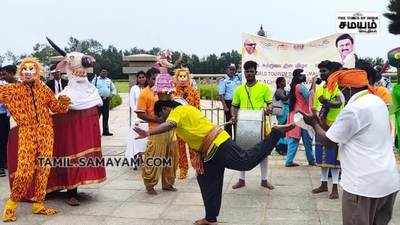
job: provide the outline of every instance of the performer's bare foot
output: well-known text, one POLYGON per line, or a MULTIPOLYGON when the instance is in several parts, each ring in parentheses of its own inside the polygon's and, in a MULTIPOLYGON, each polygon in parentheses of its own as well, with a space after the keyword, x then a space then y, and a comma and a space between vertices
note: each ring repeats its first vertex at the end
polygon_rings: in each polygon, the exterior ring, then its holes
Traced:
POLYGON ((78 199, 74 197, 71 197, 66 200, 65 201, 68 205, 72 206, 76 206, 80 205, 80 203, 78 199))
POLYGON ((218 222, 211 222, 207 221, 204 217, 203 219, 198 220, 193 223, 195 225, 218 225, 218 222))
POLYGON ((270 190, 273 190, 275 188, 271 183, 266 180, 262 180, 261 182, 261 186, 266 188, 270 190))
POLYGON ((33 203, 32 208, 32 213, 36 214, 47 215, 53 215, 59 212, 58 211, 58 210, 53 208, 47 207, 46 208, 42 202, 40 203, 33 203))
POLYGON ((275 125, 271 128, 277 130, 283 133, 284 133, 295 128, 296 127, 295 123, 289 123, 291 124, 281 125, 275 125))
POLYGON ((146 192, 150 195, 157 195, 157 193, 154 188, 155 187, 146 187, 146 192))
POLYGON ((323 193, 321 192, 326 192, 328 191, 327 182, 323 181, 321 184, 321 186, 312 190, 312 193, 314 194, 323 193))
POLYGON ((333 184, 333 186, 331 194, 329 195, 329 199, 338 199, 339 197, 337 184, 333 184))
POLYGON ((239 179, 239 180, 236 184, 232 186, 232 189, 238 189, 244 187, 245 187, 245 180, 239 179))
POLYGON ((174 187, 172 186, 168 186, 170 187, 163 187, 162 190, 174 192, 178 190, 174 187))

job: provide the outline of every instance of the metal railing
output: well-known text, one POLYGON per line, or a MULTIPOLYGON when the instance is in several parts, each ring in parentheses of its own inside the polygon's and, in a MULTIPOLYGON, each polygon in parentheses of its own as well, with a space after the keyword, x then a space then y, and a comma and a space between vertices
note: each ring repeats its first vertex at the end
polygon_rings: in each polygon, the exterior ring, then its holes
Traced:
MULTIPOLYGON (((210 119, 213 124, 218 125, 225 123, 225 116, 223 108, 220 108, 219 104, 219 100, 212 100, 214 96, 218 96, 218 92, 214 93, 211 93, 211 100, 210 100, 206 100, 209 101, 210 105, 205 107, 201 107, 201 109, 205 116, 209 119, 210 119)), ((192 74, 192 78, 196 81, 197 84, 217 84, 219 80, 225 77, 227 75, 223 74, 192 74)))
POLYGON ((224 123, 225 123, 225 117, 224 110, 218 107, 216 108, 202 108, 201 110, 208 119, 210 119, 211 122, 216 125, 220 125, 224 123))
POLYGON ((192 74, 192 78, 197 82, 195 83, 202 84, 210 84, 217 83, 218 81, 226 76, 225 74, 192 74))

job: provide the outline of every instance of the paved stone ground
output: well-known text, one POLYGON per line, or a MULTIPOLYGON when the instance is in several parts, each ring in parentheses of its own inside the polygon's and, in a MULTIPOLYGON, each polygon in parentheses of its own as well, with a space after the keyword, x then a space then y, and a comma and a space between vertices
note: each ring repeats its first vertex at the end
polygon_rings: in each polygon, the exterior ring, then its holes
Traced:
MULTIPOLYGON (((107 180, 100 184, 81 187, 80 192, 82 200, 81 206, 73 207, 66 205, 61 197, 48 199, 47 205, 57 207, 62 211, 55 216, 47 217, 30 214, 30 204, 22 203, 18 209, 18 221, 14 224, 73 225, 150 225, 154 224, 177 225, 190 225, 194 220, 203 217, 203 206, 199 188, 192 170, 187 181, 177 181, 176 185, 178 192, 163 192, 157 186, 158 196, 150 196, 145 194, 141 178, 139 173, 129 168, 107 168, 107 180)), ((300 151, 297 156, 298 160, 303 166, 296 168, 283 168, 283 158, 275 154, 270 157, 269 170, 269 177, 277 189, 269 192, 259 186, 259 171, 258 167, 247 174, 247 187, 239 190, 232 190, 231 186, 237 181, 238 171, 225 170, 223 202, 219 219, 220 224, 240 225, 341 225, 341 200, 328 200, 328 193, 313 195, 309 192, 319 184, 319 168, 306 166, 304 152, 300 151)), ((127 111, 127 106, 123 105, 112 111, 110 117, 111 130, 116 135, 112 137, 103 137, 103 155, 121 157, 124 153, 128 126, 127 111)), ((0 178, 0 196, 4 203, 9 191, 7 178, 0 178)), ((397 200, 391 225, 400 224, 400 204, 397 200)))

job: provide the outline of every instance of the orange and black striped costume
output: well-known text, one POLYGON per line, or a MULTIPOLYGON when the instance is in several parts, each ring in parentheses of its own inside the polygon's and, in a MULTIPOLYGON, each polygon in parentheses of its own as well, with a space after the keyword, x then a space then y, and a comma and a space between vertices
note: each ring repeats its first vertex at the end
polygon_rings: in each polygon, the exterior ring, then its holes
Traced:
POLYGON ((41 167, 37 162, 38 157, 52 157, 54 137, 53 136, 53 122, 50 113, 64 113, 68 111, 69 99, 57 100, 52 92, 44 83, 39 80, 35 80, 31 83, 26 83, 22 82, 0 86, 0 102, 4 103, 19 127, 19 141, 18 164, 11 192, 10 199, 7 203, 3 218, 6 222, 8 216, 12 222, 16 219, 15 214, 16 202, 20 201, 24 196, 29 186, 34 186, 35 190, 34 202, 41 204, 36 213, 46 214, 39 211, 44 209, 43 203, 46 192, 47 181, 50 169, 49 167, 41 167))
MULTIPOLYGON (((200 95, 198 91, 191 85, 189 81, 187 86, 180 86, 177 81, 176 84, 174 93, 174 97, 179 97, 185 99, 188 104, 200 109, 200 95)), ((179 163, 179 179, 186 179, 188 172, 188 160, 186 148, 186 143, 182 139, 178 137, 179 163)), ((189 152, 191 163, 193 167, 197 173, 201 173, 203 167, 203 163, 201 158, 196 151, 190 149, 189 152)), ((190 79, 187 73, 187 79, 190 79)), ((175 75, 177 77, 177 71, 175 75)))

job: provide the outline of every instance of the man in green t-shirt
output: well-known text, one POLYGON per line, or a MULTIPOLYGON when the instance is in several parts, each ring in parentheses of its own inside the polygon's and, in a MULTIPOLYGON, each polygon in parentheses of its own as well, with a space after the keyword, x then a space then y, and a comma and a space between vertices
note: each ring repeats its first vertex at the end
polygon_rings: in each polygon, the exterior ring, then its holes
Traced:
MULTIPOLYGON (((319 111, 319 123, 326 131, 333 123, 343 107, 345 101, 338 87, 335 87, 333 92, 328 91, 326 87, 326 81, 332 74, 342 68, 341 64, 337 62, 333 62, 326 60, 317 65, 320 71, 320 77, 325 83, 318 86, 315 92, 313 100, 313 111, 319 111)), ((332 190, 329 196, 330 199, 336 199, 339 197, 338 192, 338 188, 340 167, 340 163, 338 159, 338 149, 337 145, 325 146, 316 136, 315 152, 317 165, 321 168, 321 185, 317 188, 313 189, 311 193, 316 194, 328 191, 328 174, 331 173, 332 177, 332 190)), ((313 87, 316 85, 313 81, 313 87)))
MULTIPOLYGON (((255 76, 257 72, 257 63, 253 61, 247 61, 244 65, 246 83, 239 86, 235 89, 232 102, 232 121, 236 124, 239 110, 263 110, 267 108, 272 101, 272 93, 268 85, 260 82, 255 79, 255 76)), ((266 158, 260 163, 261 175, 261 186, 262 186, 271 190, 274 189, 273 185, 267 181, 267 176, 268 158, 266 158)), ((241 171, 240 174, 239 180, 236 184, 231 187, 234 189, 241 188, 245 186, 245 171, 241 171)))

